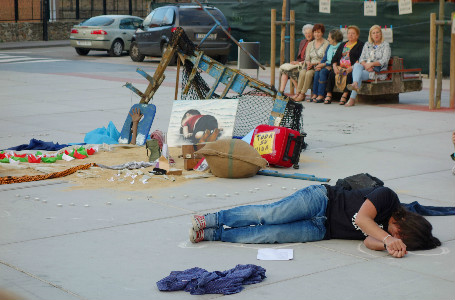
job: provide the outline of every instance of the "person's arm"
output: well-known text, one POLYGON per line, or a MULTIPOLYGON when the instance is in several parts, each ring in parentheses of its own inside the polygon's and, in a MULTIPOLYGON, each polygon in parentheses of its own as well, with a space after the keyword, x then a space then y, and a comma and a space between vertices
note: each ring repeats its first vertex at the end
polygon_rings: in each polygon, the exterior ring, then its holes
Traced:
POLYGON ((137 109, 132 109, 130 113, 129 114, 132 118, 132 136, 130 144, 136 144, 137 131, 138 127, 139 120, 143 117, 139 108, 135 108, 137 109))
POLYGON ((189 138, 191 136, 191 132, 190 134, 189 131, 188 126, 183 126, 183 135, 185 138, 189 138))
POLYGON ((376 208, 372 202, 368 199, 366 199, 356 216, 355 223, 360 227, 362 231, 370 237, 370 239, 365 239, 364 243, 369 249, 376 250, 384 250, 384 245, 385 243, 388 252, 393 256, 398 258, 402 257, 407 254, 406 246, 401 239, 396 238, 390 235, 390 234, 379 227, 374 220, 377 214, 376 208), (378 246, 377 242, 375 242, 372 238, 383 243, 382 248, 378 246))

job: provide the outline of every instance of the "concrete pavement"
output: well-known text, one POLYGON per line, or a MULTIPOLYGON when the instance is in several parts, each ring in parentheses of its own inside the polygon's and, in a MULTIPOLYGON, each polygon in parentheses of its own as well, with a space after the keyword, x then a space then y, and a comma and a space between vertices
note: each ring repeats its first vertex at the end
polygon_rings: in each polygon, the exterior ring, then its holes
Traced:
MULTIPOLYGON (((213 299, 221 295, 192 296, 184 292, 159 293, 155 283, 172 271, 200 267, 210 271, 231 269, 238 264, 256 264, 265 268, 267 277, 262 283, 248 286, 240 293, 228 297, 235 299, 452 299, 455 292, 455 217, 428 217, 443 245, 435 250, 410 252, 404 259, 394 259, 382 252, 370 251, 359 241, 336 240, 278 245, 254 245, 207 242, 192 245, 187 238, 191 215, 247 204, 265 203, 278 200, 301 188, 318 182, 270 177, 256 176, 251 178, 232 180, 218 178, 194 180, 184 185, 162 189, 126 192, 113 189, 71 190, 72 184, 62 179, 0 186, 0 286, 27 299, 213 299), (256 256, 259 248, 290 248, 294 250, 294 259, 290 261, 257 261, 256 256), (34 198, 47 199, 45 203, 34 198)), ((307 103, 303 114, 308 149, 302 153, 299 172, 329 178, 334 185, 337 179, 362 172, 367 172, 378 177, 397 192, 402 202, 418 201, 424 205, 455 206, 455 176, 450 172, 454 164, 448 157, 454 150, 450 134, 455 129, 454 110, 427 111, 428 90, 400 96, 402 105, 359 105, 350 108, 339 106, 336 101, 330 105, 307 103)), ((32 137, 62 143, 82 141, 86 132, 114 121, 118 129, 129 106, 138 100, 114 78, 137 77, 133 70, 129 73, 103 73, 97 78, 62 73, 54 74, 13 72, 0 66, 0 97, 3 108, 0 112, 0 126, 4 129, 0 137, 0 149, 28 142, 32 137)), ((167 130, 174 92, 175 68, 168 68, 165 81, 152 101, 159 110, 152 129, 167 130)), ((268 72, 261 71, 260 79, 269 83, 268 72)), ((443 106, 448 106, 448 90, 443 95, 443 106)), ((280 172, 295 173, 294 169, 285 169, 280 172)))

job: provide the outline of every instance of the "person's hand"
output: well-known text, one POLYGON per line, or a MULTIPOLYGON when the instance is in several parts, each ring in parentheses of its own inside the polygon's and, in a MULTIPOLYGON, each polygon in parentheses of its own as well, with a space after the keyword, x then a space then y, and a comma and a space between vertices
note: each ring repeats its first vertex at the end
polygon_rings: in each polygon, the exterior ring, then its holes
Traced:
POLYGON ((336 72, 334 73, 338 75, 339 73, 339 68, 335 65, 333 68, 333 71, 336 72))
POLYGON ((129 114, 131 116, 133 123, 137 123, 141 119, 143 115, 142 116, 140 109, 138 108, 133 109, 135 108, 133 108, 129 114))
POLYGON ((311 70, 314 66, 314 65, 310 63, 309 65, 308 63, 307 70, 311 70))
POLYGON ((351 67, 350 67, 346 69, 346 73, 348 74, 352 72, 353 68, 351 67))
POLYGON ((300 63, 297 61, 291 61, 290 64, 294 65, 298 65, 300 63))
POLYGON ((185 138, 190 138, 192 135, 192 133, 187 133, 185 134, 184 135, 185 138))
POLYGON ((407 253, 406 246, 401 239, 398 239, 392 236, 390 236, 385 240, 386 248, 389 254, 393 256, 394 257, 399 258, 404 257, 407 253))

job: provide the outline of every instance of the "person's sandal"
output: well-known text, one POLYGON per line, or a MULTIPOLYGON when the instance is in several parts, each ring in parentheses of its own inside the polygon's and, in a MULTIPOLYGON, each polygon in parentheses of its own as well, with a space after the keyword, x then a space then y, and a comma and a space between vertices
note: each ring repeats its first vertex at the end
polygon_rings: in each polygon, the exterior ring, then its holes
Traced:
POLYGON ((348 99, 347 98, 347 97, 342 96, 340 100, 339 105, 345 105, 348 99))
POLYGON ((324 102, 324 98, 319 98, 321 99, 315 98, 314 97, 314 102, 317 103, 323 103, 324 102))
POLYGON ((332 96, 326 96, 326 98, 324 100, 324 104, 331 104, 332 100, 332 96))

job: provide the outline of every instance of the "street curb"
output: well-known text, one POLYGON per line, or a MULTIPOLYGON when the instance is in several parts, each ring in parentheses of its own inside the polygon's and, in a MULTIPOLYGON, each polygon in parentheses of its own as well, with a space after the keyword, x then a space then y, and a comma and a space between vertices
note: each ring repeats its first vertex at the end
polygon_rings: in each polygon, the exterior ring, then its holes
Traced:
POLYGON ((13 42, 8 42, 0 43, 0 50, 26 49, 29 48, 38 48, 59 47, 63 47, 70 46, 70 41, 68 40, 63 40, 59 41, 35 41, 13 42))

